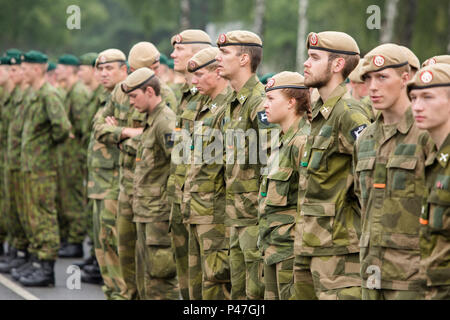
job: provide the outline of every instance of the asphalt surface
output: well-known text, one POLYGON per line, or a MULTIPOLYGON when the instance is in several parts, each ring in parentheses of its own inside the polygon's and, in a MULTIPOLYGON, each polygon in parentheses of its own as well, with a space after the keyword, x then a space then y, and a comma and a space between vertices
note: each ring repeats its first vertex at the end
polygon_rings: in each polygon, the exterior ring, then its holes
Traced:
MULTIPOLYGON (((55 287, 42 288, 36 287, 24 287, 17 282, 8 274, 0 274, 0 300, 27 300, 31 299, 48 300, 105 300, 105 298, 100 285, 86 284, 78 281, 80 273, 71 265, 83 259, 60 259, 55 262, 55 287)), ((85 257, 87 257, 89 252, 89 247, 85 241, 84 246, 85 257)))

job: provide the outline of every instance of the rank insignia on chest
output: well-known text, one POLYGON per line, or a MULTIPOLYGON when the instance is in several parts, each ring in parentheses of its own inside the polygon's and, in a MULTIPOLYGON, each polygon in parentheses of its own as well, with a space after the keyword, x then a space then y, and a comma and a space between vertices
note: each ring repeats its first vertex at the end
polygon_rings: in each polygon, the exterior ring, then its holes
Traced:
POLYGON ((262 111, 258 112, 258 118, 260 122, 266 125, 270 125, 269 121, 268 120, 267 115, 265 111, 262 111))

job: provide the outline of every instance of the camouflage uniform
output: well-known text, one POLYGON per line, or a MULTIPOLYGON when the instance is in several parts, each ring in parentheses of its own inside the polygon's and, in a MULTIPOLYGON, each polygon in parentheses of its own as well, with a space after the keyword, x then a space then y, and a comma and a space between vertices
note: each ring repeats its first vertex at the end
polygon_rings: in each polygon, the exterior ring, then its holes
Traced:
POLYGON ((9 127, 7 136, 6 159, 5 181, 6 185, 5 193, 6 197, 5 206, 9 216, 8 223, 8 229, 11 235, 13 247, 19 250, 27 250, 29 243, 29 239, 31 235, 27 222, 27 218, 24 212, 24 193, 23 178, 20 171, 21 167, 20 158, 21 160, 21 144, 24 119, 29 105, 29 101, 34 98, 35 94, 30 87, 14 97, 11 106, 14 112, 13 115, 9 120, 9 127))
POLYGON ((260 182, 261 159, 254 159, 254 165, 250 159, 258 157, 258 152, 249 149, 254 147, 260 152, 260 142, 258 137, 264 130, 276 127, 269 124, 262 105, 265 94, 264 86, 260 83, 256 75, 253 75, 233 98, 231 102, 227 107, 224 119, 223 130, 226 142, 225 160, 226 202, 226 215, 225 224, 231 227, 230 236, 230 267, 232 288, 231 293, 231 299, 262 299, 264 295, 264 284, 262 279, 263 265, 261 254, 257 246, 257 242, 259 231, 257 222, 258 208, 258 194, 260 182), (250 133, 249 138, 245 140, 244 145, 236 148, 233 135, 239 137, 239 133, 245 134, 247 130, 254 131, 255 137, 250 133), (244 159, 238 160, 245 155, 244 163, 239 163, 244 159))
POLYGON ((83 147, 83 140, 88 133, 84 132, 87 114, 86 109, 89 101, 90 95, 87 89, 81 82, 77 82, 68 91, 65 97, 64 104, 65 110, 70 122, 72 123, 72 132, 76 138, 68 140, 60 147, 62 159, 60 169, 58 176, 60 191, 60 203, 61 207, 58 218, 60 224, 61 238, 65 240, 69 243, 82 243, 86 235, 87 228, 85 215, 86 197, 86 191, 84 185, 84 181, 87 174, 86 148, 83 147))
MULTIPOLYGON (((0 158, 0 247, 7 238, 7 229, 5 225, 5 216, 6 212, 4 206, 5 208, 5 189, 6 187, 4 179, 4 169, 5 171, 4 164, 5 160, 3 155, 5 154, 5 148, 3 132, 3 124, 0 119, 0 148, 2 156, 0 158)), ((9 94, 6 89, 0 86, 0 115, 2 115, 6 100, 9 98, 9 94)), ((1 247, 0 252, 3 252, 1 247)))
MULTIPOLYGON (((93 202, 93 236, 95 253, 104 282, 102 289, 105 295, 108 300, 125 299, 120 293, 126 291, 126 286, 121 274, 118 254, 116 221, 118 201, 119 185, 119 151, 116 146, 106 145, 95 139, 94 131, 92 130, 87 156, 88 162, 88 177, 87 192, 89 200, 93 202)), ((102 113, 105 105, 110 97, 110 93, 104 91, 98 96, 97 105, 101 107, 97 112, 92 122, 95 123, 102 113)))
POLYGON ((23 177, 25 212, 31 233, 29 252, 41 260, 55 260, 59 247, 59 229, 57 220, 56 201, 57 186, 56 175, 55 146, 63 141, 68 137, 71 127, 70 123, 54 88, 46 82, 35 94, 31 100, 24 120, 21 147, 21 169, 23 177))
POLYGON ((293 285, 294 231, 294 226, 297 209, 299 176, 300 160, 303 153, 310 127, 305 118, 302 117, 296 121, 282 137, 279 146, 278 153, 273 152, 268 162, 269 174, 264 176, 260 187, 259 200, 259 247, 264 259, 264 275, 265 289, 264 300, 287 300, 290 296, 290 289, 293 285), (273 163, 274 167, 270 168, 273 163))
MULTIPOLYGON (((188 244, 189 234, 181 213, 181 201, 186 171, 186 167, 183 163, 178 165, 174 163, 174 157, 179 155, 174 151, 171 158, 170 173, 167 185, 168 198, 171 209, 169 221, 172 241, 175 254, 175 259, 180 293, 183 300, 189 300, 188 261, 188 244)), ((188 121, 193 122, 192 111, 189 119, 183 117, 185 109, 196 110, 197 105, 202 98, 195 86, 189 87, 186 83, 182 89, 182 97, 176 113, 175 138, 174 150, 176 150, 178 145, 178 139, 183 137, 178 133, 182 133, 182 125, 188 121)), ((186 210, 184 214, 189 214, 186 210)))
POLYGON ((399 124, 384 125, 382 113, 378 116, 374 124, 367 128, 356 144, 353 158, 355 171, 355 192, 360 200, 362 232, 360 243, 361 274, 363 290, 363 299, 381 299, 386 292, 391 298, 405 299, 423 299, 424 279, 419 272, 419 217, 422 205, 421 200, 425 190, 425 172, 424 168, 426 157, 432 150, 432 142, 427 132, 418 129, 415 124, 411 108, 408 109, 399 124), (373 270, 375 265, 378 271, 373 270), (379 284, 372 280, 378 280, 379 284))
POLYGON ((194 128, 190 128, 193 151, 190 157, 190 161, 186 168, 186 177, 181 208, 184 221, 189 227, 189 269, 188 273, 189 281, 189 294, 191 300, 219 300, 230 299, 230 292, 231 288, 228 252, 229 248, 229 229, 224 226, 225 214, 225 192, 223 156, 223 141, 222 136, 218 137, 217 133, 221 135, 220 127, 226 106, 230 101, 233 95, 233 90, 229 86, 213 100, 209 99, 197 106, 197 110, 190 110, 190 105, 187 110, 193 111, 193 119, 196 123, 194 128), (213 155, 210 149, 216 145, 221 152, 213 155))
POLYGON ((175 114, 164 101, 158 104, 148 116, 145 128, 141 136, 136 155, 136 167, 134 177, 133 220, 136 224, 137 233, 136 254, 136 280, 140 298, 147 300, 179 300, 179 294, 174 255, 169 234, 169 217, 170 211, 167 198, 167 180, 169 175, 170 157, 173 145, 172 135, 175 124, 175 114))
POLYGON ((370 123, 364 115, 350 107, 344 96, 347 90, 344 82, 333 91, 325 102, 320 98, 313 107, 312 114, 311 132, 301 162, 299 190, 299 214, 296 221, 294 251, 295 256, 294 267, 294 294, 292 298, 303 299, 314 298, 313 290, 318 299, 361 299, 359 265, 360 207, 353 191, 352 160, 353 145, 359 135, 370 123))
POLYGON ((119 158, 119 185, 118 208, 116 221, 116 225, 118 237, 118 250, 121 273, 126 285, 126 290, 120 294, 127 299, 133 300, 138 298, 136 283, 135 249, 136 237, 136 225, 133 221, 133 213, 132 209, 133 201, 133 186, 135 163, 135 154, 139 138, 131 139, 121 140, 121 132, 126 127, 140 128, 145 126, 145 114, 140 114, 133 108, 129 104, 129 100, 127 95, 123 93, 119 82, 114 89, 111 95, 111 99, 107 103, 103 112, 94 125, 95 136, 98 141, 108 145, 122 145, 122 149, 119 158), (105 123, 105 118, 113 115, 118 122, 118 126, 111 126, 105 123))
POLYGON ((169 85, 165 83, 160 80, 161 87, 161 95, 169 108, 173 111, 176 112, 178 105, 179 104, 178 99, 173 91, 169 86, 169 85))
POLYGON ((430 157, 426 164, 426 180, 427 192, 424 202, 424 206, 420 220, 421 224, 420 237, 419 241, 421 257, 420 266, 421 272, 425 275, 427 283, 427 287, 425 299, 446 300, 450 300, 450 271, 449 267, 450 255, 450 216, 449 212, 450 202, 450 169, 449 165, 450 143, 450 136, 449 134, 439 150, 435 150, 435 156, 430 157))

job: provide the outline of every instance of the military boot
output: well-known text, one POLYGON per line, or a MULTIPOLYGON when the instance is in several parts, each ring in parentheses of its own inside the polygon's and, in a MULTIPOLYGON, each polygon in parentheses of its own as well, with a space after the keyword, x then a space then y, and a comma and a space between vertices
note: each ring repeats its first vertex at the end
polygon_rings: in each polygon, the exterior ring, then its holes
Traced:
POLYGON ((31 273, 33 269, 32 266, 33 266, 33 262, 37 261, 37 257, 31 254, 27 262, 21 266, 17 268, 12 268, 10 273, 11 273, 12 278, 18 282, 21 276, 25 276, 31 273))
POLYGON ((4 246, 3 242, 1 243, 0 244, 0 258, 4 256, 5 252, 4 250, 4 246))
POLYGON ((15 252, 15 256, 7 262, 1 263, 0 264, 0 273, 10 273, 11 269, 13 268, 17 268, 24 264, 28 261, 28 252, 24 250, 16 250, 15 252))
POLYGON ((67 245, 61 248, 58 252, 58 256, 62 258, 79 258, 83 257, 83 248, 81 243, 68 243, 67 245))
POLYGON ((19 280, 20 283, 25 286, 41 287, 50 286, 54 286, 55 284, 54 266, 55 260, 37 260, 32 263, 32 269, 29 274, 21 276, 19 280))
POLYGON ((96 259, 95 259, 93 264, 88 265, 83 268, 81 276, 81 281, 85 283, 98 284, 102 284, 103 280, 102 276, 100 272, 100 268, 96 259))

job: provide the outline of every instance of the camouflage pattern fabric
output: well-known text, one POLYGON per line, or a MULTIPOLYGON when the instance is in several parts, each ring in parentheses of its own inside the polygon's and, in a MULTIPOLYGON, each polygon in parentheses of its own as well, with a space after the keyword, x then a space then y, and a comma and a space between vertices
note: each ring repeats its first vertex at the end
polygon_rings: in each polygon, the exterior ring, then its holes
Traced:
POLYGON ((264 281, 265 285, 264 300, 288 300, 291 295, 291 288, 293 285, 293 263, 294 257, 269 265, 265 263, 264 266, 264 281))
POLYGON ((64 104, 66 113, 72 125, 72 132, 76 138, 69 138, 60 149, 62 158, 60 172, 58 176, 60 178, 61 198, 60 202, 62 206, 59 218, 61 230, 61 237, 71 243, 82 243, 86 235, 87 229, 85 213, 86 199, 86 192, 84 184, 87 171, 86 148, 82 145, 89 133, 84 131, 86 127, 85 123, 88 122, 86 109, 90 98, 90 94, 87 88, 81 82, 77 82, 68 91, 65 97, 64 104))
POLYGON ((422 197, 425 192, 425 162, 427 155, 431 153, 433 144, 427 132, 418 129, 415 124, 411 108, 408 109, 398 124, 384 125, 382 113, 378 116, 376 121, 365 131, 357 141, 353 158, 355 171, 355 192, 360 200, 362 233, 360 240, 361 275, 363 288, 375 289, 372 283, 374 266, 378 267, 379 283, 376 289, 406 290, 423 290, 424 278, 419 272, 420 253, 419 248, 419 221, 422 204, 422 197))
MULTIPOLYGON (((169 204, 171 208, 170 216, 169 220, 170 224, 170 229, 175 255, 175 259, 180 292, 183 300, 189 300, 188 261, 188 243, 189 235, 187 226, 183 221, 183 217, 181 211, 181 200, 183 195, 182 190, 184 186, 184 182, 186 173, 186 168, 184 164, 177 165, 174 161, 175 156, 183 157, 183 154, 177 154, 173 150, 171 159, 170 172, 167 184, 167 189, 169 204)), ((196 109, 202 98, 195 86, 189 87, 186 83, 181 89, 182 94, 180 103, 177 108, 176 117, 176 121, 174 133, 174 147, 175 151, 180 142, 183 125, 182 115, 187 108, 189 108, 189 117, 192 117, 196 109)), ((193 131, 193 120, 189 122, 185 114, 185 123, 190 124, 193 131)), ((184 214, 188 214, 186 210, 184 214)))
MULTIPOLYGON (((323 256, 332 261, 342 259, 346 256, 336 257, 342 255, 351 255, 359 252, 359 237, 361 233, 359 204, 353 190, 352 161, 353 145, 360 134, 370 123, 366 117, 358 111, 351 108, 344 97, 347 90, 344 82, 333 91, 324 103, 321 98, 313 105, 311 130, 301 162, 299 186, 298 214, 295 229, 294 256, 294 275, 296 269, 305 271, 301 256, 323 256)), ((360 280, 354 277, 353 271, 348 273, 341 269, 336 285, 327 285, 327 278, 320 281, 326 284, 314 282, 316 294, 320 299, 324 297, 320 290, 336 289, 360 286, 360 280)), ((320 271, 321 260, 316 259, 318 263, 315 267, 320 271)), ((323 259, 324 268, 328 263, 323 259)), ((311 272, 313 273, 311 261, 311 272)), ((297 292, 298 297, 302 295, 297 292)))
POLYGON ((65 140, 69 134, 71 126, 60 100, 57 97, 55 89, 46 82, 36 93, 31 100, 24 119, 21 150, 21 169, 24 179, 25 210, 32 236, 30 240, 30 252, 42 260, 56 260, 59 245, 59 232, 57 219, 56 202, 57 185, 56 176, 57 161, 55 161, 55 146, 65 140))
POLYGON ((194 117, 195 125, 191 135, 193 149, 189 163, 186 167, 186 180, 184 185, 183 198, 181 208, 185 223, 189 225, 189 270, 188 274, 189 280, 189 295, 191 300, 218 300, 229 299, 231 286, 228 256, 229 240, 229 230, 225 230, 224 222, 225 216, 225 192, 223 154, 223 138, 219 136, 220 132, 220 125, 227 104, 233 96, 232 88, 228 87, 213 99, 209 98, 197 106, 194 117), (219 149, 213 151, 209 149, 215 146, 219 149))
POLYGON ((426 279, 427 290, 426 299, 450 299, 450 220, 450 168, 449 164, 450 144, 450 136, 449 134, 441 147, 432 154, 426 164, 426 183, 427 191, 425 195, 424 204, 420 220, 421 224, 419 241, 421 258, 420 263, 421 273, 425 275, 426 279))
POLYGON ((165 83, 160 80, 161 88, 161 93, 160 93, 164 101, 170 109, 174 112, 176 112, 178 105, 179 104, 178 99, 173 91, 169 85, 165 83))

